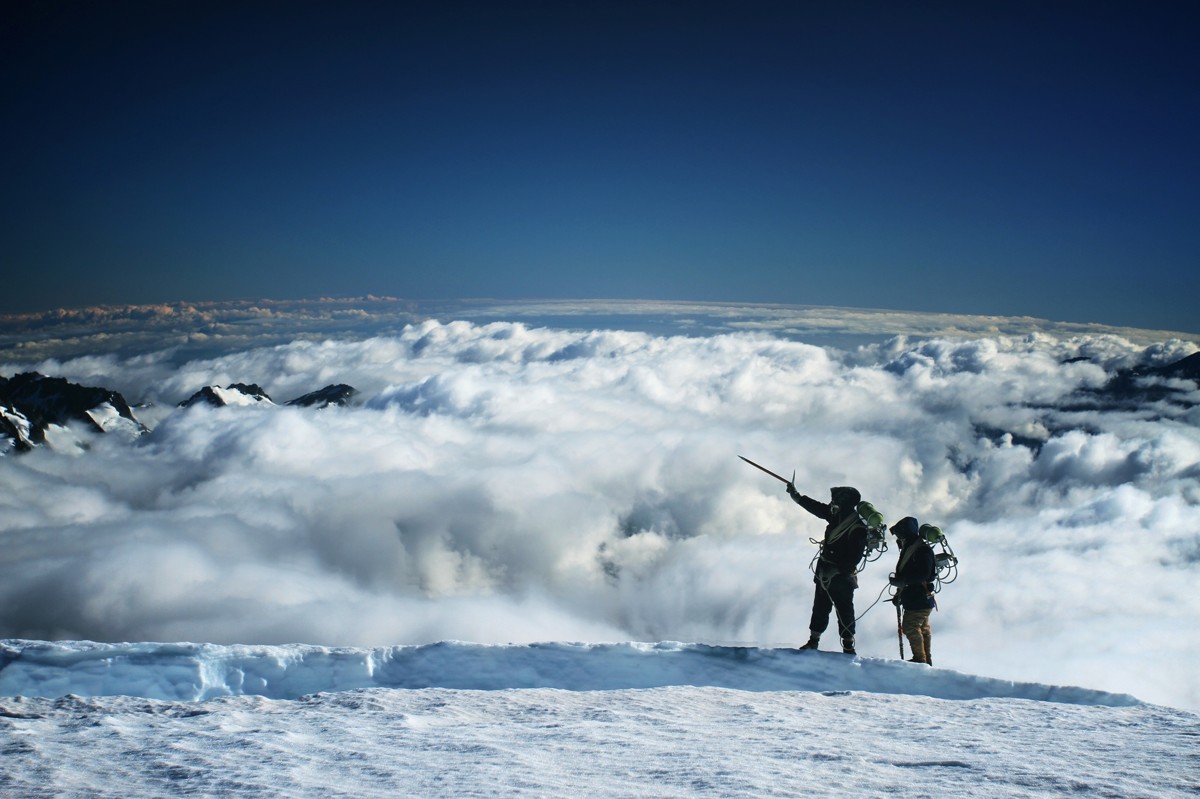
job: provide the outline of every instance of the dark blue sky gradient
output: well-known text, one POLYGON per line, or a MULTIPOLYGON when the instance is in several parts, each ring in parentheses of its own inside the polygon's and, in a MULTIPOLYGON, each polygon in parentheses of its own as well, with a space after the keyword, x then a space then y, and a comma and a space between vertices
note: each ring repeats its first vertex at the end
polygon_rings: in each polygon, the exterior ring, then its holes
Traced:
POLYGON ((760 301, 1012 315, 1200 332, 1200 154, 1200 60, 1188 3, 445 2, 433 3, 183 2, 33 3, 0 12, 4 157, 0 239, 9 289, 0 294, 0 313, 79 305, 252 297, 284 298, 381 294, 415 298, 625 298, 760 301))

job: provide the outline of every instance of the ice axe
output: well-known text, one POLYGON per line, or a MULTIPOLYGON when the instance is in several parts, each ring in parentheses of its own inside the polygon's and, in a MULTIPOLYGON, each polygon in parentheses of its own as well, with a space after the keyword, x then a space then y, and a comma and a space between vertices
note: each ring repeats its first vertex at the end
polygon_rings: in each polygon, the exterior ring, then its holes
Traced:
POLYGON ((764 472, 778 480, 786 484, 790 484, 794 483, 795 473, 793 473, 793 479, 790 481, 777 474, 772 471, 749 459, 739 455, 738 457, 752 466, 764 472))

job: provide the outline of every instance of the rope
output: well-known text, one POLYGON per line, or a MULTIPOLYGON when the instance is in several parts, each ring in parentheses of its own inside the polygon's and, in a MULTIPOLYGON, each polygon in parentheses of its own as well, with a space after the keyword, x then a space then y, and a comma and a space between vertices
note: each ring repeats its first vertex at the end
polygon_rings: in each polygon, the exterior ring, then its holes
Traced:
POLYGON ((880 602, 884 593, 891 585, 885 585, 881 590, 873 603, 864 610, 855 619, 856 624, 876 605, 880 602))

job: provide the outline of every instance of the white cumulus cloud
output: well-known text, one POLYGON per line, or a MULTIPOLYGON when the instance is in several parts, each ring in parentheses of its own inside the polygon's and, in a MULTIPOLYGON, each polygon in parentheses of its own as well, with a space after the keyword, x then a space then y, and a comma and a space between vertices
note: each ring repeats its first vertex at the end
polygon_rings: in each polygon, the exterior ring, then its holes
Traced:
MULTIPOLYGON (((92 435, 81 452, 41 450, 0 462, 0 637, 168 640, 373 646, 458 639, 486 642, 619 639, 790 644, 805 640, 813 587, 808 566, 823 525, 789 500, 780 483, 736 459, 743 454, 795 480, 800 491, 825 500, 831 485, 854 485, 892 521, 909 514, 944 527, 961 561, 960 577, 942 591, 934 624, 934 663, 993 676, 1087 685, 1186 707, 1200 707, 1196 663, 1200 538, 1194 523, 1200 499, 1200 435, 1194 405, 1113 408, 1087 399, 1119 367, 1190 354, 1186 347, 1167 345, 1154 352, 1113 334, 903 338, 841 351, 758 332, 683 337, 622 330, 563 330, 512 323, 425 320, 386 336, 296 341, 185 358, 156 354, 85 356, 29 366, 123 392, 154 432, 140 438, 92 435), (278 404, 331 383, 349 383, 360 391, 350 407, 176 407, 200 386, 257 382, 278 404)), ((895 564, 895 548, 859 576, 860 654, 897 656, 894 608, 885 601, 868 610, 895 564)))

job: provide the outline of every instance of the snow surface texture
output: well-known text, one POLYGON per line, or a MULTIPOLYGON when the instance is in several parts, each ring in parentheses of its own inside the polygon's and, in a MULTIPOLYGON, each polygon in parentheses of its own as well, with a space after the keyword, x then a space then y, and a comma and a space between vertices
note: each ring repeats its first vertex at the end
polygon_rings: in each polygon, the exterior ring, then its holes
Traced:
MULTIPOLYGON (((138 438, 77 431, 89 446, 55 452, 51 446, 0 463, 0 637, 39 640, 200 641, 218 644, 309 644, 367 648, 457 640, 483 642, 679 640, 721 645, 789 646, 805 641, 814 588, 808 566, 824 525, 790 501, 779 483, 736 459, 741 454, 795 479, 801 491, 825 500, 832 485, 854 485, 892 521, 908 514, 943 527, 961 561, 958 580, 942 590, 933 623, 936 665, 1003 680, 1082 686, 1185 709, 1200 709, 1200 638, 1194 631, 1200 612, 1200 394, 1194 382, 1175 380, 1168 399, 1109 405, 1095 394, 1119 368, 1170 363, 1196 351, 1195 343, 1165 340, 1149 346, 1113 335, 902 338, 846 352, 761 333, 667 337, 626 330, 554 330, 515 324, 424 321, 379 338, 293 342, 180 360, 172 350, 3 365, 3 374, 31 369, 122 392, 153 432, 138 438), (350 407, 175 407, 200 386, 258 383, 273 397, 293 396, 343 382, 359 390, 350 407)), ((860 575, 858 653, 871 658, 898 657, 894 610, 885 600, 871 608, 895 565, 895 547, 860 575)))
POLYGON ((0 795, 7 797, 123 797, 192 795, 255 797, 530 796, 830 796, 1024 797, 1070 795, 1172 798, 1200 793, 1200 717, 1096 691, 1001 683, 919 665, 813 652, 744 650, 681 644, 494 647, 454 644, 369 651, 297 647, 47 644, 4 642, 0 695, 16 689, 69 693, 59 698, 0 698, 0 795), (195 702, 142 698, 254 691, 297 699, 227 696, 195 702), (353 685, 458 685, 409 691, 353 685), (88 698, 96 690, 132 695, 88 698))

